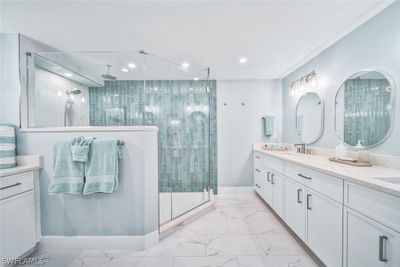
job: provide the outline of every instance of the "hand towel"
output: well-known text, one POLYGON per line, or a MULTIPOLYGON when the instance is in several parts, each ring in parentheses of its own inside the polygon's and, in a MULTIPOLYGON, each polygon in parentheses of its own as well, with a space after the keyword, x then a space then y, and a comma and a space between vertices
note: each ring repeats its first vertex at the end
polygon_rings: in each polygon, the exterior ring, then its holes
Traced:
POLYGON ((0 169, 3 169, 16 167, 16 142, 15 127, 11 125, 0 125, 0 169))
POLYGON ((87 137, 80 136, 73 138, 71 141, 71 145, 72 157, 73 161, 82 162, 87 162, 90 149, 90 145, 91 145, 94 139, 94 137, 87 137))
POLYGON ((64 140, 66 141, 59 141, 55 143, 53 153, 53 177, 50 184, 48 188, 48 192, 52 195, 62 193, 81 194, 83 189, 84 181, 84 163, 80 162, 74 162, 72 158, 71 145, 70 141, 64 140))
POLYGON ((86 179, 83 191, 85 195, 98 192, 105 193, 112 193, 113 191, 118 189, 118 160, 121 158, 120 147, 117 139, 95 139, 92 143, 88 161, 85 165, 85 173, 86 179))

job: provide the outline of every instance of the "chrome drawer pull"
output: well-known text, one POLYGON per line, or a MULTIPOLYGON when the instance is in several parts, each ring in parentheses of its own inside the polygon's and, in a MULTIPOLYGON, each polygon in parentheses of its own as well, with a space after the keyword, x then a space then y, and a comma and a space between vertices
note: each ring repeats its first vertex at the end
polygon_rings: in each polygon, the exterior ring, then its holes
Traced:
POLYGON ((268 170, 267 175, 267 181, 270 182, 270 172, 268 170))
POLYGON ((258 172, 262 172, 258 169, 254 169, 258 172))
POLYGON ((255 158, 260 159, 260 157, 259 156, 255 156, 255 158))
POLYGON ((19 183, 15 183, 15 184, 3 187, 0 188, 0 190, 2 190, 17 186, 21 185, 20 181, 19 183))
POLYGON ((256 187, 261 188, 258 184, 255 184, 256 187))
POLYGON ((302 189, 298 189, 297 192, 297 201, 298 203, 302 203, 301 198, 300 200, 300 195, 302 191, 302 189))
POLYGON ((379 236, 379 261, 383 262, 387 262, 386 250, 386 246, 388 238, 389 237, 382 235, 384 236, 379 236))
POLYGON ((310 210, 311 210, 310 202, 311 194, 307 194, 307 209, 310 210))
POLYGON ((272 173, 271 176, 271 184, 274 185, 275 184, 274 179, 274 173, 272 173))
POLYGON ((306 179, 311 180, 312 178, 308 176, 306 176, 300 173, 298 173, 298 176, 306 179))

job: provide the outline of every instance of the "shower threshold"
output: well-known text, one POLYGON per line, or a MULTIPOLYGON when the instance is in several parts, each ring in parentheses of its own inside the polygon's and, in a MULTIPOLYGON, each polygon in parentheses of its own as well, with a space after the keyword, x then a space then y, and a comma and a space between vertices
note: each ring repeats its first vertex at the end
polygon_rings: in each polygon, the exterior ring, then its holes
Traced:
POLYGON ((185 226, 185 225, 202 216, 202 215, 215 208, 214 201, 214 195, 212 189, 210 189, 210 199, 207 201, 182 214, 171 220, 161 224, 159 228, 160 240, 166 237, 185 226))

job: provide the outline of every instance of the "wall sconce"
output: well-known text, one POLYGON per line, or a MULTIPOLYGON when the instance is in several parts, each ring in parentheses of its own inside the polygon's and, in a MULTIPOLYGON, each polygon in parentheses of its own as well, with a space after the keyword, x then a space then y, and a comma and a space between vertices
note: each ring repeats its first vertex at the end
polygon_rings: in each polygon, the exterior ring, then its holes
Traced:
POLYGON ((303 76, 299 79, 293 82, 292 83, 289 88, 289 96, 303 95, 305 93, 316 89, 317 85, 317 76, 314 70, 311 72, 303 76))

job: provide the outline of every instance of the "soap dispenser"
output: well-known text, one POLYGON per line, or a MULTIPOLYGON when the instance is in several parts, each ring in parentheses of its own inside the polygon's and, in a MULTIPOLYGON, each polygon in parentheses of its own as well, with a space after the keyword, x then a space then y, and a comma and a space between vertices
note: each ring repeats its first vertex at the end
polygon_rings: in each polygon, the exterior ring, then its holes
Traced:
POLYGON ((341 140, 338 145, 335 148, 335 155, 336 159, 345 158, 347 157, 347 148, 343 143, 341 140))
POLYGON ((355 147, 357 151, 357 162, 364 163, 369 163, 370 161, 370 153, 364 149, 366 148, 361 144, 361 140, 358 140, 358 142, 356 146, 355 147))

